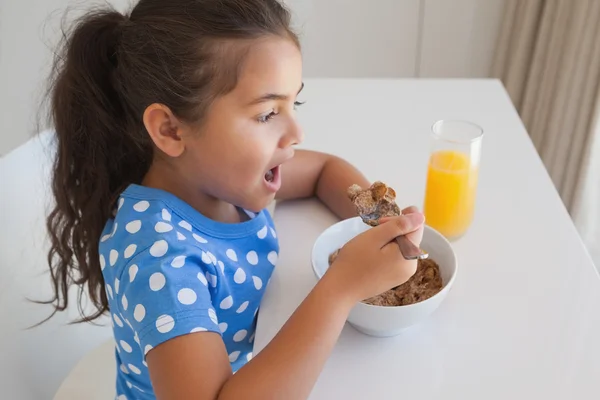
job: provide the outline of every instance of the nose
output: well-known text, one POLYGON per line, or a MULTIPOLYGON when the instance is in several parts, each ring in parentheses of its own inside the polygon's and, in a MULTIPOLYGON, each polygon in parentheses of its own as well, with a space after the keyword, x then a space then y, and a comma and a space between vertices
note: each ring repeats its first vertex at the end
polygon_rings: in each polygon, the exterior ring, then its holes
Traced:
POLYGON ((304 133, 302 128, 295 118, 290 120, 290 122, 285 132, 280 141, 280 147, 283 148, 288 148, 288 147, 300 144, 304 139, 304 133))

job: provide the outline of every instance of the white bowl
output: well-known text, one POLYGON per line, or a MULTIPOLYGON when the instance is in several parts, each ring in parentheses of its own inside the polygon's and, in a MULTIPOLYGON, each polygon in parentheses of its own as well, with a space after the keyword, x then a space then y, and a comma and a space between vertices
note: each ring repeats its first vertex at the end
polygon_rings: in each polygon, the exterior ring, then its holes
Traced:
MULTIPOLYGON (((362 303, 357 303, 348 317, 348 322, 358 330, 368 335, 379 337, 388 337, 397 335, 407 328, 423 320, 436 310, 448 293, 455 279, 457 272, 457 259, 450 243, 438 232, 429 226, 425 226, 421 248, 429 253, 429 257, 438 263, 443 285, 442 290, 433 296, 425 300, 414 304, 403 306, 375 306, 362 303)), ((342 221, 330 227, 319 236, 314 245, 312 255, 313 270, 319 280, 329 268, 328 256, 360 233, 371 228, 357 217, 342 221)))

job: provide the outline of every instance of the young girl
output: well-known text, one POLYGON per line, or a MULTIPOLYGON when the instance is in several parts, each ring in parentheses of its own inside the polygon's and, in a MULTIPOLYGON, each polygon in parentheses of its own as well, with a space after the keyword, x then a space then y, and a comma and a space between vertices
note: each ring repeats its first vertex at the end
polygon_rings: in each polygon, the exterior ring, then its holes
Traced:
POLYGON ((112 10, 96 10, 78 20, 57 57, 51 89, 51 109, 58 145, 53 174, 53 191, 57 205, 47 220, 53 246, 49 255, 55 292, 54 305, 59 312, 67 307, 69 286, 75 284, 85 288, 98 312, 84 318, 88 322, 107 312, 112 320, 116 347, 117 399, 226 399, 307 398, 354 304, 406 281, 415 271, 417 262, 404 260, 392 238, 406 234, 418 245, 422 234, 423 216, 413 208, 352 240, 271 343, 252 360, 252 348, 258 307, 278 257, 277 233, 266 207, 273 201, 318 196, 340 219, 354 216, 354 209, 345 193, 350 184, 370 185, 363 176, 345 161, 327 154, 292 150, 304 138, 295 116, 296 97, 302 89, 299 41, 291 30, 289 13, 275 0, 141 0, 127 16, 112 10))

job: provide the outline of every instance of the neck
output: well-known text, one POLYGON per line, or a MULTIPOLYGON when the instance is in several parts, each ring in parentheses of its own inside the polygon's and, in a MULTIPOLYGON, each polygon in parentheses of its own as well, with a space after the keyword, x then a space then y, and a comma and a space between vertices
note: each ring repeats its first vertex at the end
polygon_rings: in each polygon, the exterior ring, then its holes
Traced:
POLYGON ((242 221, 242 217, 239 212, 237 207, 233 205, 208 194, 197 188, 192 183, 181 180, 182 174, 175 170, 171 164, 163 163, 157 167, 156 162, 154 162, 142 181, 142 185, 153 188, 164 190, 176 196, 187 203, 199 212, 206 217, 219 222, 230 223, 238 223, 242 221))

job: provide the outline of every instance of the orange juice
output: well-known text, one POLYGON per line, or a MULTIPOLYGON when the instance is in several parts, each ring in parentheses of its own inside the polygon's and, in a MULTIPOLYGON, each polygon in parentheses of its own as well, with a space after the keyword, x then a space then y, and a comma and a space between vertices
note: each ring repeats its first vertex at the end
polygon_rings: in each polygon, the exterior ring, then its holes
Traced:
POLYGON ((432 153, 429 162, 424 208, 426 223, 448 238, 457 238, 466 232, 473 218, 478 174, 478 166, 472 164, 468 155, 459 151, 447 150, 442 150, 432 153))

